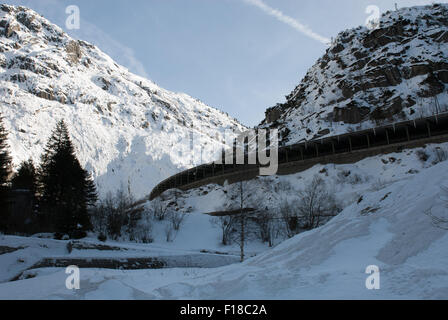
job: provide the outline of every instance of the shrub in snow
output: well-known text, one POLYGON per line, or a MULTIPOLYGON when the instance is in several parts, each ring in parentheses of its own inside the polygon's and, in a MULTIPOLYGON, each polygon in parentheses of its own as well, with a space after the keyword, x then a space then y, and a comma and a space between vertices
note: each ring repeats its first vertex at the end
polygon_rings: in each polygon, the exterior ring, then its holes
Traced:
POLYGON ((329 192, 323 179, 319 176, 315 176, 310 184, 307 185, 299 194, 299 199, 297 209, 300 219, 303 228, 308 229, 316 228, 320 226, 336 215, 341 211, 333 194, 329 192))
POLYGON ((439 147, 438 147, 434 149, 435 160, 432 162, 434 166, 435 165, 439 163, 447 160, 448 158, 448 153, 443 149, 439 147))
POLYGON ((165 219, 168 209, 167 205, 159 198, 155 199, 151 202, 151 209, 153 213, 154 218, 157 220, 161 221, 165 219))
POLYGON ((420 161, 424 163, 429 159, 429 155, 423 150, 418 150, 416 153, 417 156, 420 161))
POLYGON ((288 238, 293 237, 303 231, 313 229, 321 226, 327 222, 332 218, 341 212, 341 207, 332 192, 329 191, 324 181, 321 177, 316 175, 310 183, 306 185, 304 189, 299 192, 297 200, 291 201, 283 200, 280 205, 278 215, 282 222, 283 226, 283 231, 288 238))
POLYGON ((374 191, 379 191, 383 189, 388 185, 391 183, 387 181, 382 179, 377 179, 372 185, 371 189, 374 191))
POLYGON ((174 235, 175 233, 173 227, 171 223, 166 223, 165 226, 164 230, 166 242, 172 242, 174 239, 174 235))
POLYGON ((107 240, 107 236, 103 233, 100 233, 98 236, 98 240, 102 242, 105 242, 107 240))
POLYGON ((175 210, 171 211, 170 211, 168 215, 168 219, 172 226, 172 227, 175 231, 179 231, 180 228, 185 218, 185 213, 175 210))
POLYGON ((94 231, 98 233, 101 237, 106 239, 109 237, 115 240, 118 240, 124 237, 126 240, 135 241, 149 241, 150 237, 147 232, 150 232, 150 224, 146 219, 143 228, 141 223, 142 217, 148 215, 141 206, 136 205, 131 195, 122 188, 115 193, 116 194, 109 193, 95 208, 91 210, 91 214, 94 231))
POLYGON ((336 180, 338 184, 345 184, 347 183, 353 185, 360 184, 367 180, 360 175, 361 174, 353 173, 349 170, 343 170, 338 172, 337 176, 337 180, 336 180))
POLYGON ((264 243, 268 243, 269 247, 272 247, 274 244, 275 233, 278 229, 278 225, 277 221, 278 221, 276 214, 274 210, 270 210, 266 207, 264 210, 260 210, 255 217, 255 221, 258 227, 260 238, 264 243))
POLYGON ((153 241, 152 232, 153 220, 152 213, 148 211, 143 211, 140 216, 140 218, 137 223, 135 228, 133 236, 135 241, 143 243, 152 243, 153 241))
POLYGON ((221 230, 221 241, 222 245, 226 246, 231 244, 231 236, 232 234, 235 230, 235 226, 238 220, 238 216, 223 216, 219 217, 213 217, 211 220, 212 225, 219 227, 221 230))
POLYGON ((286 201, 288 200, 283 200, 280 205, 279 210, 279 216, 281 217, 283 225, 283 230, 286 237, 291 238, 298 234, 300 232, 298 212, 294 209, 297 207, 297 201, 292 202, 286 201))

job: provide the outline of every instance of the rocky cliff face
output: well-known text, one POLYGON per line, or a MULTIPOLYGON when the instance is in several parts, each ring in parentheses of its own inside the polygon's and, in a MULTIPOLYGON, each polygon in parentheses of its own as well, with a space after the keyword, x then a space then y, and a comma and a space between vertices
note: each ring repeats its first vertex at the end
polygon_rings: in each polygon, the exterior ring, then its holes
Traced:
POLYGON ((287 98, 287 102, 268 109, 262 127, 278 127, 281 131, 284 143, 286 144, 373 126, 383 122, 418 117, 436 112, 448 111, 448 5, 436 4, 431 6, 405 8, 398 11, 388 12, 383 15, 378 29, 370 30, 365 27, 360 27, 340 33, 326 52, 308 72, 305 77, 287 98))
POLYGON ((122 185, 138 197, 147 195, 155 184, 178 171, 198 163, 214 160, 214 154, 201 151, 204 146, 219 148, 223 142, 221 136, 225 129, 240 131, 245 128, 227 115, 185 94, 169 92, 151 81, 137 76, 117 64, 109 57, 91 44, 71 38, 58 27, 31 10, 23 7, 0 5, 0 111, 5 118, 5 125, 10 132, 9 139, 15 164, 32 157, 37 163, 48 138, 57 121, 64 119, 68 126, 82 164, 93 174, 102 194, 118 188, 122 185))

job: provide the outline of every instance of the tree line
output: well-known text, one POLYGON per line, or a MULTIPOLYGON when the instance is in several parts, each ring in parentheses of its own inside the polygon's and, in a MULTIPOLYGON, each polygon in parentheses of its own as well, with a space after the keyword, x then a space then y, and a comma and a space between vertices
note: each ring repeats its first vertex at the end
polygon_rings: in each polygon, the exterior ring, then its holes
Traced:
MULTIPOLYGON (((269 207, 262 205, 266 193, 260 192, 263 182, 258 180, 258 184, 253 184, 247 181, 242 181, 225 187, 224 191, 226 199, 225 205, 222 209, 226 212, 236 212, 233 214, 220 216, 212 218, 212 223, 221 230, 221 245, 237 244, 240 248, 240 257, 242 262, 246 259, 245 244, 251 239, 258 239, 272 247, 277 239, 282 240, 293 237, 300 233, 317 228, 325 224, 343 210, 332 192, 328 190, 322 177, 316 176, 298 192, 297 196, 292 202, 285 198, 275 202, 278 207, 269 207), (246 212, 249 208, 252 212, 246 212)), ((278 188, 284 188, 280 184, 278 188)))
POLYGON ((77 157, 64 120, 58 122, 47 143, 38 165, 35 165, 31 159, 22 163, 16 173, 12 173, 12 160, 7 139, 8 133, 4 126, 2 117, 0 115, 0 232, 12 234, 28 234, 42 232, 54 232, 58 238, 67 235, 71 238, 81 238, 86 236, 86 232, 92 229, 92 225, 89 213, 89 209, 94 206, 98 199, 96 187, 91 176, 81 165, 77 157))

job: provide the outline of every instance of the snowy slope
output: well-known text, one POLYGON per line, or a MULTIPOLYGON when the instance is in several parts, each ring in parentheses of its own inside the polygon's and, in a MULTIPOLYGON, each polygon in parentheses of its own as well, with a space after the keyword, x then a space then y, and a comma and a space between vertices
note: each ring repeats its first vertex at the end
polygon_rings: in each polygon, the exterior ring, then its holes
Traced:
MULTIPOLYGON (((325 175, 329 188, 333 188, 338 198, 344 201, 345 208, 341 214, 321 228, 301 234, 278 245, 241 264, 237 264, 217 269, 194 269, 190 268, 136 271, 122 271, 91 269, 81 269, 82 289, 75 292, 65 289, 66 274, 60 269, 41 269, 33 271, 36 278, 0 284, 0 299, 228 299, 448 299, 448 273, 446 269, 448 240, 447 231, 436 228, 425 212, 431 208, 434 214, 448 218, 448 210, 445 203, 447 196, 441 190, 441 186, 448 186, 448 161, 438 162, 436 149, 448 151, 448 143, 381 156, 372 157, 351 165, 318 165, 302 173, 289 176, 271 178, 277 180, 275 185, 291 183, 291 190, 277 193, 273 190, 265 190, 275 183, 260 183, 259 193, 270 194, 265 204, 278 205, 281 195, 293 199, 299 188, 316 174, 325 175), (368 276, 364 270, 371 265, 377 265, 380 269, 380 290, 366 290, 365 283, 368 276), (428 153, 428 160, 419 160, 419 150, 428 153), (352 172, 342 180, 339 172, 352 172)), ((216 186, 190 191, 187 206, 194 206, 194 223, 200 222, 198 213, 218 208, 222 202, 222 189, 216 186)), ((196 248, 198 239, 205 243, 204 233, 211 240, 210 233, 203 219, 200 228, 187 227, 179 239, 184 245, 177 243, 178 251, 196 248)), ((25 251, 1 256, 2 265, 12 269, 17 268, 17 257, 24 257, 25 251)), ((29 245, 29 239, 19 239, 5 236, 0 244, 29 245)), ((156 242, 150 245, 135 245, 135 249, 158 252, 165 246, 156 242)), ((28 255, 32 258, 43 253, 30 247, 28 255)), ((57 246, 51 249, 55 255, 64 254, 57 246)), ((217 244, 207 242, 207 248, 217 244)))
POLYGON ((0 110, 5 118, 5 125, 10 132, 9 138, 15 165, 31 157, 37 162, 49 135, 58 120, 64 119, 67 123, 81 162, 94 176, 102 194, 120 187, 129 188, 136 197, 146 196, 155 184, 180 170, 202 162, 209 162, 215 157, 209 150, 200 152, 202 148, 218 149, 222 144, 222 133, 227 129, 238 131, 245 129, 235 119, 185 94, 170 92, 158 86, 153 82, 130 73, 97 48, 85 42, 72 39, 59 28, 30 9, 5 5, 0 5, 0 110))
POLYGON ((284 143, 289 144, 318 137, 333 135, 376 126, 381 123, 414 118, 448 110, 448 4, 436 4, 435 5, 406 8, 383 14, 378 29, 370 30, 364 26, 342 32, 336 38, 326 52, 307 73, 301 82, 287 97, 287 102, 268 109, 265 120, 261 126, 278 127, 281 131, 284 143))

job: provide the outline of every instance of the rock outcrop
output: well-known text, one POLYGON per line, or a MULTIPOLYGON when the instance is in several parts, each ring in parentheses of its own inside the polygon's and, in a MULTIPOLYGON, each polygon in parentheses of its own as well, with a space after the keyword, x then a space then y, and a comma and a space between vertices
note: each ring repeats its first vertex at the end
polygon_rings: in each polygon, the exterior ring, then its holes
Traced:
POLYGON ((370 30, 365 27, 360 27, 340 33, 326 52, 308 72, 302 81, 286 98, 286 102, 269 109, 265 120, 260 126, 277 127, 283 132, 284 143, 288 144, 315 137, 319 131, 329 129, 331 134, 340 133, 354 126, 359 128, 377 125, 382 122, 416 117, 448 109, 448 4, 435 4, 430 6, 411 7, 385 13, 382 17, 378 29, 370 30))

